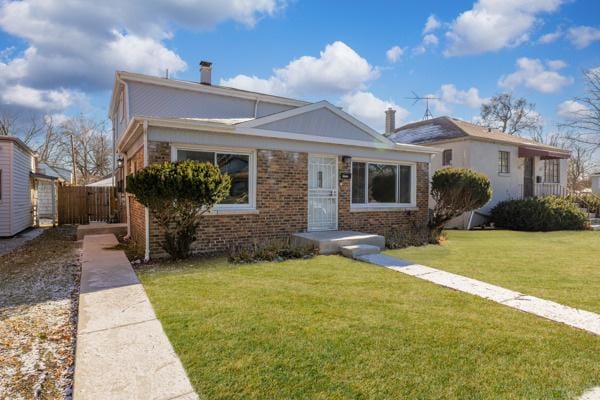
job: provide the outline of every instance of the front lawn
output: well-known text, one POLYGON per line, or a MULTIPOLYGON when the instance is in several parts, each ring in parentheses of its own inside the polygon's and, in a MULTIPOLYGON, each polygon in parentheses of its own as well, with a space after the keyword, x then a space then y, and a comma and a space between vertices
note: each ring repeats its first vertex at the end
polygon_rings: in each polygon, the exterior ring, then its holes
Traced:
POLYGON ((575 398, 589 388, 600 385, 600 339, 590 334, 505 307, 483 299, 450 290, 386 269, 334 256, 320 256, 315 259, 233 266, 222 260, 170 264, 138 273, 166 332, 200 397, 208 399, 257 398, 349 398, 468 398, 472 399, 575 398))
POLYGON ((591 311, 600 312, 600 232, 587 231, 531 232, 499 231, 447 231, 448 240, 440 246, 434 245, 423 247, 389 251, 388 254, 406 260, 481 280, 528 294, 591 311))

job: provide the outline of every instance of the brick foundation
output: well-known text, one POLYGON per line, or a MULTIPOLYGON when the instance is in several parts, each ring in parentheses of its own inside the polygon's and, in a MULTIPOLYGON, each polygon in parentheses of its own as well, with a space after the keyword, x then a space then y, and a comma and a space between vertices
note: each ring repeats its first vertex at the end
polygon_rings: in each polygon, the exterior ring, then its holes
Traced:
MULTIPOLYGON (((131 240, 135 243, 137 249, 144 253, 145 250, 145 233, 146 229, 145 216, 145 207, 137 201, 136 202, 135 197, 128 194, 129 198, 129 210, 131 222, 130 227, 131 240)), ((133 156, 128 159, 128 170, 131 174, 137 169, 143 168, 144 164, 144 149, 140 148, 133 156)))

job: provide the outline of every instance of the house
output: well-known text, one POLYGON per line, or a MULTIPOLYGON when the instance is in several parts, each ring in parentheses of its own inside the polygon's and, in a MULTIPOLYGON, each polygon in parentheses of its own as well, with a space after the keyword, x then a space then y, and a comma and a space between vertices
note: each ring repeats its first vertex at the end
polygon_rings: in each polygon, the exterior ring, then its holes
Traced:
MULTIPOLYGON (((211 214, 205 216, 192 249, 196 253, 225 252, 233 246, 284 237, 296 232, 350 230, 381 234, 391 227, 426 222, 428 217, 428 175, 430 159, 435 150, 427 147, 409 144, 396 144, 340 109, 324 101, 314 103, 214 85, 211 81, 211 63, 201 62, 199 82, 190 82, 117 71, 109 114, 112 120, 118 161, 123 167, 118 179, 154 163, 191 159, 214 163, 232 178, 233 184, 229 197, 215 207, 211 214)), ((162 235, 150 212, 128 195, 127 215, 129 236, 145 251, 146 259, 165 256, 161 246, 162 235)))
MULTIPOLYGON (((35 153, 24 143, 15 136, 0 136, 0 237, 10 237, 38 223, 38 215, 36 211, 38 204, 38 187, 48 182, 53 186, 57 178, 37 172, 35 153)), ((50 206, 56 210, 55 198, 50 191, 51 201, 50 206)))
POLYGON ((591 183, 591 189, 592 193, 599 194, 600 194, 600 171, 597 172, 590 175, 591 183))
POLYGON ((442 152, 432 159, 432 172, 446 166, 465 167, 483 173, 490 179, 493 190, 493 197, 486 205, 476 212, 457 218, 448 226, 466 228, 478 225, 486 221, 492 208, 498 203, 504 200, 550 195, 566 195, 567 170, 570 151, 544 144, 457 119, 445 116, 408 124, 396 129, 393 128, 393 115, 388 109, 386 119, 386 136, 398 144, 416 144, 438 149, 442 152))

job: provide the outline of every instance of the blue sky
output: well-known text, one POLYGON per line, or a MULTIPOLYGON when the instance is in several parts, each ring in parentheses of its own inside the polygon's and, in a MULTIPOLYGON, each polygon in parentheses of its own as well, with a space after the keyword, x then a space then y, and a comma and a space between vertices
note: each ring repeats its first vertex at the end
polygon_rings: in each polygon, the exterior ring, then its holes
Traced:
POLYGON ((581 105, 569 100, 583 94, 582 70, 600 67, 600 2, 591 0, 501 0, 417 2, 378 1, 358 2, 293 0, 203 1, 179 3, 108 0, 104 2, 28 0, 21 2, 3 1, 0 7, 0 104, 5 107, 62 115, 83 112, 105 117, 115 68, 161 76, 167 67, 176 78, 198 80, 198 61, 204 59, 214 61, 213 82, 311 100, 326 99, 350 112, 379 130, 383 127, 384 109, 390 105, 398 109, 398 123, 420 119, 425 108, 405 98, 413 91, 422 95, 435 95, 442 98, 433 107, 434 115, 448 114, 469 120, 478 115, 480 103, 500 91, 510 91, 535 103, 548 129, 581 105))

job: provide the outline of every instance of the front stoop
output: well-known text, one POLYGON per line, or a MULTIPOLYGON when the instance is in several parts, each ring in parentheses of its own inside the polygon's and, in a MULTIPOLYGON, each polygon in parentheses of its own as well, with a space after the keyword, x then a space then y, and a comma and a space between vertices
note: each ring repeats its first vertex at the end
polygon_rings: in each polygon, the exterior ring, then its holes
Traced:
POLYGON ((319 248, 319 254, 335 254, 340 252, 342 247, 358 245, 367 245, 374 246, 380 249, 385 248, 385 239, 382 235, 371 234, 353 231, 321 231, 317 232, 304 232, 292 234, 292 243, 298 245, 311 245, 319 248))
POLYGON ((345 246, 341 247, 341 254, 346 257, 355 259, 361 256, 380 253, 381 249, 377 246, 362 244, 358 245, 345 246))

